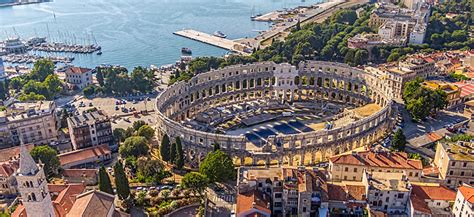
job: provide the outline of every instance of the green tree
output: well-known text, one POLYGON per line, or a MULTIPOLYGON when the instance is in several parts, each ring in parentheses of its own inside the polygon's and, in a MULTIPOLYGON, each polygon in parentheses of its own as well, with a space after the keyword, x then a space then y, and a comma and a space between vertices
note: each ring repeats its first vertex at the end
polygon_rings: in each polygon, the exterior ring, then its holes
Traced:
POLYGON ((40 145, 42 146, 37 146, 32 149, 30 154, 37 163, 38 163, 40 159, 41 161, 44 165, 44 170, 45 174, 50 177, 58 173, 58 169, 60 168, 60 163, 59 159, 57 155, 58 154, 56 150, 52 148, 47 145, 40 145))
POLYGON ((110 179, 104 167, 102 165, 99 169, 98 180, 99 189, 100 191, 108 193, 114 195, 114 194, 110 179))
POLYGON ((226 154, 220 150, 208 153, 205 159, 201 162, 200 167, 200 173, 207 176, 211 182, 221 182, 226 181, 231 179, 235 176, 235 172, 233 163, 231 158, 226 154))
POLYGON ((92 96, 95 92, 95 87, 94 85, 90 85, 86 87, 83 90, 84 95, 87 97, 88 97, 92 96))
POLYGON ((145 137, 137 136, 134 136, 127 138, 124 142, 119 148, 119 152, 122 157, 134 156, 135 157, 144 156, 148 154, 148 142, 146 138, 145 137))
POLYGON ((398 129, 395 133, 391 142, 391 147, 398 151, 404 151, 405 147, 406 142, 407 144, 406 138, 402 130, 400 129, 398 129))
POLYGON ((122 128, 115 128, 113 131, 113 136, 116 141, 120 142, 124 141, 127 137, 126 136, 126 131, 122 128))
POLYGON ((115 182, 115 184, 117 189, 117 193, 120 199, 123 200, 128 198, 130 194, 130 188, 129 184, 128 179, 124 171, 124 169, 122 164, 119 160, 114 166, 115 182))
POLYGON ((205 191, 209 184, 209 179, 204 175, 200 173, 196 172, 192 172, 185 174, 181 181, 181 183, 183 187, 201 195, 205 191))
POLYGON ((162 158, 162 160, 166 162, 170 162, 171 158, 170 157, 170 142, 169 138, 167 134, 164 134, 162 139, 161 141, 160 150, 160 154, 162 158))
POLYGON ((105 70, 101 68, 98 68, 96 71, 96 78, 100 86, 103 87, 105 83, 104 82, 104 76, 102 70, 105 70))
POLYGON ((31 72, 31 76, 34 80, 42 82, 50 75, 53 75, 55 66, 53 62, 50 60, 45 59, 41 59, 37 61, 36 61, 31 72))
POLYGON ((182 169, 184 165, 184 155, 183 151, 180 137, 176 137, 176 147, 175 145, 176 151, 176 156, 174 162, 175 166, 176 164, 177 169, 182 169))
POLYGON ((138 130, 137 133, 138 136, 142 136, 146 138, 146 139, 150 141, 154 137, 155 131, 152 127, 146 124, 146 125, 141 126, 138 130))
POLYGON ((175 163, 176 155, 176 145, 177 147, 176 143, 172 143, 171 145, 170 152, 170 161, 173 165, 175 163))
POLYGON ((145 124, 146 126, 146 122, 142 120, 138 120, 134 122, 132 126, 134 130, 134 131, 138 131, 140 127, 144 126, 145 124))

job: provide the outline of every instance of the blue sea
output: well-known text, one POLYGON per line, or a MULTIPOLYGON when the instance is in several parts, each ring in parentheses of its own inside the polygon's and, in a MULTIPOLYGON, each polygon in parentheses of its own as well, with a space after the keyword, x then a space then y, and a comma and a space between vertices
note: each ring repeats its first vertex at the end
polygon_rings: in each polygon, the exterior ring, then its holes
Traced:
POLYGON ((4 39, 9 36, 19 35, 23 40, 33 36, 43 36, 55 41, 63 41, 67 40, 78 43, 91 43, 95 41, 102 47, 104 53, 100 56, 93 54, 61 54, 75 57, 74 65, 89 67, 94 67, 100 64, 118 64, 130 68, 137 66, 161 65, 173 63, 181 56, 180 48, 184 47, 192 48, 193 56, 222 56, 228 51, 171 34, 179 30, 189 28, 209 33, 219 30, 228 35, 229 39, 235 39, 255 36, 258 30, 264 30, 270 27, 269 23, 256 22, 249 20, 252 14, 265 13, 286 8, 290 8, 302 5, 310 5, 322 2, 324 0, 127 0, 56 0, 52 2, 17 6, 0 7, 0 39, 4 39))

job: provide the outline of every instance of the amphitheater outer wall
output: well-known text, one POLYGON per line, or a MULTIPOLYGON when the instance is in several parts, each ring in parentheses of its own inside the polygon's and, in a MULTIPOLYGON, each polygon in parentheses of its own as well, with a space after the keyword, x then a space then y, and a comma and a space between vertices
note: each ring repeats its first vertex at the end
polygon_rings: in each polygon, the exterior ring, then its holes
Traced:
POLYGON ((222 150, 231 155, 237 164, 265 164, 312 165, 322 161, 326 161, 328 157, 370 144, 378 140, 391 128, 392 100, 384 82, 375 76, 357 68, 351 67, 345 64, 319 61, 307 61, 300 63, 297 67, 287 64, 278 64, 271 62, 263 62, 252 64, 232 66, 200 74, 187 81, 183 81, 173 84, 158 96, 155 103, 157 114, 157 131, 159 140, 166 133, 171 138, 180 137, 182 142, 188 163, 202 160, 207 153, 212 150, 214 142, 219 144, 222 150), (346 125, 332 129, 295 134, 270 136, 260 149, 254 150, 247 150, 247 144, 251 142, 244 136, 236 136, 204 132, 181 125, 179 122, 211 107, 227 105, 240 102, 250 101, 259 99, 270 99, 285 102, 297 102, 302 101, 317 104, 327 102, 350 104, 356 106, 372 103, 378 104, 382 108, 377 112, 346 125))

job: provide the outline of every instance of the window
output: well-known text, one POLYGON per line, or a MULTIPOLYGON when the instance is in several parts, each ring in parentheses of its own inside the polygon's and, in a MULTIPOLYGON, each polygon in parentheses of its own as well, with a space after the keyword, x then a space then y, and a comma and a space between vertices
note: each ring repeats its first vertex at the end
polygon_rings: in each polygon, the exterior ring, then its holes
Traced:
POLYGON ((344 176, 344 180, 347 180, 347 176, 344 176))
POLYGON ((404 195, 403 193, 399 193, 398 196, 399 199, 401 199, 405 196, 404 195))
POLYGON ((357 168, 354 168, 354 172, 357 172, 357 168))
POLYGON ((346 167, 345 168, 345 172, 348 172, 348 169, 350 168, 346 167))
POLYGON ((457 162, 453 162, 452 161, 451 166, 455 166, 455 163, 457 162))
POLYGON ((306 207, 303 207, 303 212, 306 212, 306 207))
POLYGON ((385 202, 388 202, 389 201, 389 197, 386 197, 385 202))
POLYGON ((275 193, 275 198, 282 198, 282 193, 275 193))
POLYGON ((449 175, 453 175, 453 171, 449 171, 449 175))
POLYGON ((467 162, 464 162, 463 165, 463 167, 466 167, 467 166, 467 162))
POLYGON ((274 207, 282 207, 282 203, 280 202, 275 202, 274 205, 274 207))
POLYGON ((464 176, 465 172, 463 170, 460 175, 463 176, 464 176))

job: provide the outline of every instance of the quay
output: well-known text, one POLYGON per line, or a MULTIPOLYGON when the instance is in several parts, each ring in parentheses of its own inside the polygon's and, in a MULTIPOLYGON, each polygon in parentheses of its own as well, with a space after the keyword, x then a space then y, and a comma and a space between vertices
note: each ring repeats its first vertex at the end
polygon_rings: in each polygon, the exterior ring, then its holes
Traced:
POLYGON ((245 45, 235 41, 228 39, 222 38, 205 33, 190 29, 187 29, 179 31, 172 33, 174 34, 183 37, 198 41, 204 43, 211 45, 244 55, 248 55, 252 52, 245 52, 248 48, 249 47, 245 45))

